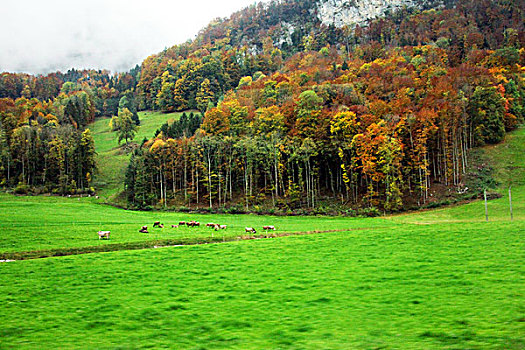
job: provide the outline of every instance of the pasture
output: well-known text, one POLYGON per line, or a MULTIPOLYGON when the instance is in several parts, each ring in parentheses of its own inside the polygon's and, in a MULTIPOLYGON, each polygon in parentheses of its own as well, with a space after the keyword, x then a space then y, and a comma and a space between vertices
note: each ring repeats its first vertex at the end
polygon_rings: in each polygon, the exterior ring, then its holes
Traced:
POLYGON ((277 233, 336 230, 346 230, 387 226, 394 227, 398 224, 379 218, 367 220, 355 218, 329 217, 273 217, 253 215, 213 215, 164 212, 147 212, 129 211, 95 203, 95 198, 17 197, 0 194, 0 257, 9 257, 18 252, 36 252, 30 256, 65 254, 72 250, 82 252, 84 248, 100 248, 109 250, 211 241, 220 241, 243 235, 245 227, 255 227, 259 234, 264 234, 262 227, 266 225, 276 225, 277 233), (186 227, 172 228, 171 224, 193 220, 201 222, 201 227, 192 228, 186 227), (205 227, 207 222, 212 222, 227 225, 227 229, 218 231, 205 227), (101 230, 111 230, 111 240, 98 240, 97 232, 101 230), (163 229, 153 227, 154 221, 160 221, 166 225, 163 229), (148 225, 148 234, 138 232, 142 225, 148 225))
POLYGON ((500 161, 515 162, 498 174, 502 198, 489 202, 489 223, 485 222, 483 201, 476 201, 465 205, 374 219, 331 217, 274 217, 239 215, 196 215, 162 212, 133 212, 101 205, 91 198, 22 197, 0 195, 0 252, 12 254, 50 250, 58 252, 97 246, 124 249, 120 251, 0 263, 0 316, 4 325, 0 329, 0 349, 53 349, 58 348, 139 349, 150 348, 211 349, 525 349, 525 193, 523 156, 525 132, 521 129, 509 136, 507 143, 486 149, 494 167, 501 170, 500 161), (245 226, 275 225, 279 232, 292 232, 341 230, 337 232, 259 240, 233 241, 224 243, 137 250, 124 250, 151 243, 213 241, 210 228, 172 229, 169 225, 180 220, 197 220, 204 224, 211 221, 229 225, 226 237, 241 235, 245 226), (510 221, 505 179, 513 181, 514 221, 510 221), (111 240, 98 240, 98 230, 112 230, 111 240), (160 220, 167 226, 163 229, 152 229, 153 222, 160 220), (147 223, 150 234, 140 234, 137 229, 147 223), (500 155, 512 151, 513 156, 500 155))
POLYGON ((15 262, 0 265, 3 280, 0 287, 3 326, 0 330, 2 348, 94 348, 261 349, 365 349, 378 348, 401 349, 523 349, 524 343, 524 226, 522 222, 502 226, 498 223, 480 224, 415 225, 360 231, 219 244, 93 254, 15 262))
MULTIPOLYGON (((111 118, 100 118, 89 126, 93 134, 96 150, 98 154, 97 159, 97 163, 99 171, 95 185, 101 190, 100 194, 105 197, 111 197, 117 195, 123 188, 125 170, 128 164, 129 159, 129 155, 122 151, 118 144, 116 133, 111 131, 108 124, 111 118)), ((133 142, 140 144, 144 138, 149 138, 153 137, 156 130, 164 123, 170 121, 177 120, 182 113, 166 113, 146 111, 148 112, 139 112, 139 116, 141 123, 133 142)))

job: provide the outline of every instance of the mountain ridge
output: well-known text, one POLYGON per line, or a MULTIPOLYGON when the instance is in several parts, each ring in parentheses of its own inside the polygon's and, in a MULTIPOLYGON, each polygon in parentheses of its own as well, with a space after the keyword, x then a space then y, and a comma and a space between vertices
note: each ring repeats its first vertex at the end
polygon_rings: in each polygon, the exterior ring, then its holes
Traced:
POLYGON ((299 38, 305 33, 311 32, 314 36, 321 33, 324 27, 332 27, 337 31, 346 27, 350 29, 367 24, 371 21, 402 10, 410 12, 439 8, 449 7, 456 3, 456 0, 372 0, 368 1, 356 0, 349 1, 335 0, 282 0, 253 5, 236 12, 229 17, 214 21, 200 31, 194 42, 211 43, 229 37, 234 45, 245 46, 250 46, 250 53, 257 53, 263 51, 263 42, 258 38, 266 34, 273 39, 273 45, 281 49, 287 49, 300 43, 299 38), (237 31, 225 32, 221 28, 225 26, 237 27, 249 29, 244 36, 238 37, 237 31), (258 18, 264 19, 260 22, 258 18))

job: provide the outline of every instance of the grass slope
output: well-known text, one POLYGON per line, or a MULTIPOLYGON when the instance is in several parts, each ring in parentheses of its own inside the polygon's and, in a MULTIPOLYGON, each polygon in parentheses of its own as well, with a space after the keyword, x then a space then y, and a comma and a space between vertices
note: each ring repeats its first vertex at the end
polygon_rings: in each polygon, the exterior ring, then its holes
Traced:
MULTIPOLYGON (((508 170, 508 179, 514 179, 515 220, 510 222, 507 197, 490 202, 490 223, 484 223, 484 205, 479 201, 463 206, 377 219, 314 218, 309 217, 275 218, 251 216, 194 216, 202 221, 224 221, 238 228, 249 222, 256 226, 270 219, 287 230, 369 227, 367 230, 208 245, 93 254, 0 264, 0 316, 4 323, 0 330, 0 349, 98 348, 103 349, 170 348, 187 349, 525 349, 525 233, 523 166, 524 128, 509 136, 507 143, 486 149, 494 167, 501 170, 502 163, 516 162, 508 170)), ((137 224, 157 219, 166 220, 179 219, 180 213, 137 213, 96 205, 88 199, 33 198, 1 196, 0 201, 2 250, 16 251, 46 247, 70 247, 91 244, 112 244, 116 242, 99 242, 92 236, 102 223, 115 230, 115 241, 130 241, 144 238, 135 235, 137 224)), ((162 238, 173 233, 165 229, 154 233, 162 238)), ((507 186, 500 177, 503 190, 507 186)))
MULTIPOLYGON (((95 184, 100 195, 108 198, 114 196, 123 190, 123 183, 125 171, 129 160, 129 154, 123 154, 118 144, 116 133, 111 131, 108 125, 110 120, 109 118, 101 118, 96 120, 93 124, 89 126, 94 136, 96 150, 98 154, 97 159, 97 164, 100 172, 97 175, 95 184)), ((168 121, 176 120, 180 117, 181 113, 173 113, 167 114, 159 112, 139 112, 139 117, 141 121, 140 127, 135 137, 135 142, 140 143, 145 138, 149 138, 153 137, 155 132, 163 124, 168 121)))

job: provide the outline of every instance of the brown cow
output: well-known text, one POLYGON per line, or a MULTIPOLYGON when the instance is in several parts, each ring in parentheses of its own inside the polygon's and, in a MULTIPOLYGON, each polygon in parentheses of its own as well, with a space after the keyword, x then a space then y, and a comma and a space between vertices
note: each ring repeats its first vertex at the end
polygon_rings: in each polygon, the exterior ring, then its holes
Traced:
POLYGON ((275 227, 273 226, 263 226, 263 230, 275 230, 275 227))
POLYGON ((187 224, 186 223, 185 221, 180 221, 179 224, 179 226, 183 226, 187 224))
POLYGON ((160 227, 161 226, 161 222, 160 221, 156 221, 155 223, 154 221, 153 227, 155 228, 156 227, 160 227))
POLYGON ((98 231, 99 240, 103 238, 109 240, 110 236, 110 231, 98 231))
POLYGON ((149 233, 147 229, 147 226, 142 226, 140 230, 138 231, 141 233, 149 233))

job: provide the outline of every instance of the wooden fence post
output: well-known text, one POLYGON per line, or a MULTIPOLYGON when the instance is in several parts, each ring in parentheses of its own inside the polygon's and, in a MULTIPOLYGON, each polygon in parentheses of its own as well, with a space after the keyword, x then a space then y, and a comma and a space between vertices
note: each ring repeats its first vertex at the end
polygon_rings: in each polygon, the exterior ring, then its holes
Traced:
POLYGON ((511 187, 513 186, 510 186, 509 189, 509 199, 510 211, 511 221, 513 221, 513 213, 512 200, 511 187))
POLYGON ((488 219, 488 212, 487 197, 487 193, 485 188, 484 193, 485 210, 486 222, 490 221, 488 219))

